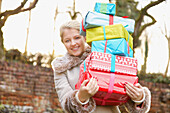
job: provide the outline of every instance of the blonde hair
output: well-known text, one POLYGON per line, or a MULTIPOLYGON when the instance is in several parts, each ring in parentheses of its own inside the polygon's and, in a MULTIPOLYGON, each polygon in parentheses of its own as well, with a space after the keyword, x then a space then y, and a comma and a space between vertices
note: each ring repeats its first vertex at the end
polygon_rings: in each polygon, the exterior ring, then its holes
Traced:
POLYGON ((62 25, 61 24, 60 31, 60 35, 62 43, 64 41, 62 40, 63 38, 64 29, 67 28, 69 29, 72 28, 77 30, 80 31, 80 23, 76 20, 73 20, 69 21, 65 23, 62 25))

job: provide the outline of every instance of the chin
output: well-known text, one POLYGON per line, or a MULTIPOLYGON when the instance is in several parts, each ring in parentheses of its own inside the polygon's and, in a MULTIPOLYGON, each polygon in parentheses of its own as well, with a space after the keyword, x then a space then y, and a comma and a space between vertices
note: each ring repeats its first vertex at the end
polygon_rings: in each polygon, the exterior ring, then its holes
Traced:
POLYGON ((78 57, 82 55, 82 53, 74 53, 71 55, 78 57))
POLYGON ((81 56, 81 54, 73 54, 73 56, 77 57, 81 56))

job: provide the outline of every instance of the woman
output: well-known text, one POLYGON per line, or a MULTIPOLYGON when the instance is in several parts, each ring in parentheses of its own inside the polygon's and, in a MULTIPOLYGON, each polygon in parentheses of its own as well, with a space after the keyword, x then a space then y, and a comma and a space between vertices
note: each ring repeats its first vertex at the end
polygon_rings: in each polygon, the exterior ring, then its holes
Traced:
MULTIPOLYGON (((62 107, 65 112, 72 113, 120 113, 118 106, 96 106, 95 102, 92 97, 98 90, 100 88, 98 87, 96 78, 92 78, 89 80, 85 80, 82 84, 79 90, 75 90, 75 85, 78 81, 79 77, 79 67, 80 65, 90 53, 90 47, 86 45, 85 41, 85 37, 79 35, 79 28, 80 23, 75 20, 73 20, 66 23, 61 26, 60 31, 61 40, 65 47, 66 47, 67 51, 66 55, 63 57, 54 59, 52 63, 52 65, 54 72, 54 77, 55 87, 62 107)), ((127 95, 132 99, 127 102, 124 105, 130 113, 144 113, 149 111, 150 107, 150 92, 146 87, 142 87, 139 83, 134 86, 128 82, 125 86, 127 95)))

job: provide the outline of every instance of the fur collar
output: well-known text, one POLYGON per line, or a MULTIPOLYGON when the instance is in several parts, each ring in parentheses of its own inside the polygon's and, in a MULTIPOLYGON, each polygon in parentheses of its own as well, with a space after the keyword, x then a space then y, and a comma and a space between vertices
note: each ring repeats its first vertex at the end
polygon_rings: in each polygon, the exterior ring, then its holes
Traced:
POLYGON ((51 64, 54 71, 58 73, 61 73, 78 65, 82 63, 90 53, 91 52, 91 48, 88 46, 87 46, 85 51, 81 57, 77 57, 73 56, 68 53, 66 53, 64 57, 59 57, 54 59, 51 64))

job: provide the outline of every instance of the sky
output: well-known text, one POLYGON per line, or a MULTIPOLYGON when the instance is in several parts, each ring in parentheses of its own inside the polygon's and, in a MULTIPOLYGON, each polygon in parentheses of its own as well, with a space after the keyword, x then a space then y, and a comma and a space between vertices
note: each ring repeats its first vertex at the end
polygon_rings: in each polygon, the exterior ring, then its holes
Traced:
MULTIPOLYGON (((28 41, 28 53, 34 53, 51 54, 53 49, 53 41, 54 45, 55 55, 62 55, 66 53, 66 50, 63 44, 61 43, 59 33, 59 27, 64 23, 70 19, 69 13, 64 13, 69 10, 68 7, 72 5, 72 0, 39 0, 35 8, 31 12, 31 20, 28 41), (54 18, 55 12, 57 5, 60 13, 57 16, 55 23, 54 18), (54 25, 56 29, 54 31, 54 25)), ((170 2, 169 0, 155 7, 151 8, 148 12, 154 16, 158 23, 146 29, 149 36, 149 55, 148 62, 147 66, 148 66, 147 72, 164 72, 167 64, 168 55, 167 44, 166 38, 162 36, 161 29, 166 21, 167 26, 170 26, 170 20, 169 22, 170 14, 170 2)), ((18 14, 10 16, 6 22, 4 28, 3 26, 4 45, 6 49, 17 49, 24 53, 26 40, 28 23, 29 23, 29 11, 18 14)), ((76 0, 76 10, 81 12, 84 18, 88 11, 93 11, 94 6, 96 2, 109 2, 102 0, 76 0)), ((2 0, 2 11, 14 9, 21 4, 22 0, 2 0)), ((136 53, 135 56, 138 60, 138 67, 141 68, 141 64, 143 64, 143 55, 142 53, 144 50, 142 45, 141 47, 136 49, 136 53)), ((151 0, 140 0, 140 5, 137 7, 139 8, 143 7, 151 0)), ((79 14, 77 20, 81 21, 82 18, 79 14)), ((147 22, 150 19, 145 18, 147 22)), ((28 3, 26 6, 30 5, 28 3)))
MULTIPOLYGON (((63 13, 70 9, 66 8, 70 6, 71 6, 72 2, 71 0, 49 0, 52 2, 50 2, 46 0, 39 0, 36 6, 36 8, 31 11, 31 19, 28 43, 28 52, 35 53, 39 52, 45 54, 52 53, 53 47, 53 42, 54 40, 55 44, 56 55, 63 54, 67 51, 66 50, 60 48, 64 48, 63 44, 60 42, 59 31, 59 26, 63 23, 71 19, 70 18, 68 14, 69 13, 63 13), (58 4, 59 12, 60 12, 57 16, 56 20, 56 24, 55 25, 56 29, 54 32, 54 20, 55 10, 57 6, 58 4)), ((15 48, 19 49, 23 53, 25 49, 25 44, 26 40, 27 30, 29 19, 29 12, 25 12, 16 15, 10 16, 6 22, 5 26, 3 27, 4 37, 4 44, 6 49, 15 48)), ((95 3, 93 0, 93 5, 89 2, 87 2, 91 0, 85 0, 87 1, 81 0, 76 0, 77 10, 81 12, 82 12, 83 18, 89 9, 90 10, 92 11, 95 3), (85 5, 83 4, 88 4, 86 3, 90 3, 90 5, 85 5)), ((7 9, 13 9, 17 7, 21 2, 23 0, 4 0, 2 3, 2 11, 4 11, 7 9)), ((81 21, 81 16, 79 16, 78 20, 81 21)))

